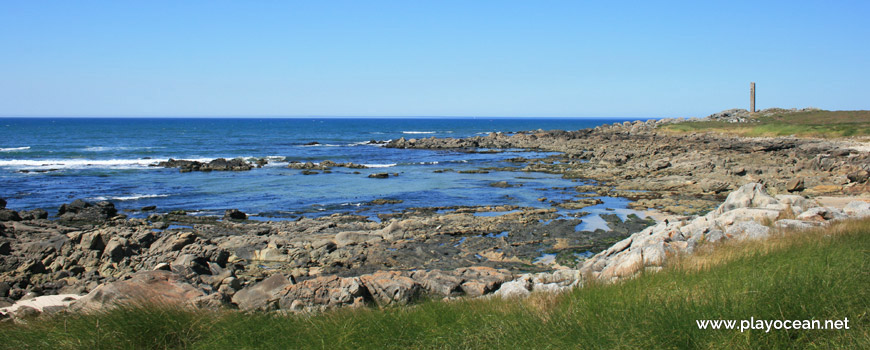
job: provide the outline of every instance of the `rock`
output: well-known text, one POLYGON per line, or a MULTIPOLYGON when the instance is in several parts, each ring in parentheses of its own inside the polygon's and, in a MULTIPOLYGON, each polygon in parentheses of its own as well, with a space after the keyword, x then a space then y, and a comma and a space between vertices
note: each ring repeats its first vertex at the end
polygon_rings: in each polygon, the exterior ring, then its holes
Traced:
POLYGON ((238 305, 239 309, 247 311, 252 310, 257 310, 266 311, 278 308, 278 301, 285 288, 294 284, 293 277, 278 273, 280 274, 274 274, 268 278, 258 283, 253 283, 235 293, 232 298, 232 303, 238 305))
POLYGON ((140 207, 140 211, 144 211, 142 212, 148 211, 152 211, 157 209, 158 208, 154 205, 148 205, 150 206, 145 206, 141 208, 140 207))
POLYGON ((777 195, 776 198, 780 203, 786 205, 791 206, 796 215, 803 212, 807 209, 818 206, 818 203, 814 200, 808 199, 798 195, 777 195))
POLYGON ((464 292, 461 287, 463 281, 458 277, 440 270, 424 271, 420 270, 411 272, 411 278, 423 287, 426 292, 435 295, 450 297, 455 297, 463 294, 464 292))
POLYGON ((722 204, 716 209, 715 213, 718 214, 739 208, 763 208, 771 204, 778 204, 778 201, 773 197, 767 194, 763 185, 756 183, 749 183, 742 186, 737 190, 730 193, 722 204))
POLYGON ((847 215, 857 217, 859 218, 870 217, 870 202, 858 201, 852 201, 845 206, 843 210, 847 215))
POLYGON ((335 240, 338 247, 342 247, 350 245, 360 244, 365 243, 373 243, 378 242, 383 240, 382 236, 375 234, 370 234, 358 232, 349 231, 345 231, 336 235, 335 240))
POLYGON ((389 178, 389 173, 376 173, 368 175, 369 178, 375 178, 382 179, 389 178))
POLYGON ((812 221, 816 221, 821 222, 832 220, 840 220, 844 219, 848 217, 844 211, 840 209, 836 208, 828 207, 815 207, 811 208, 797 216, 798 220, 812 221))
POLYGON ((204 291, 194 286, 187 280, 177 274, 161 270, 134 273, 129 280, 119 281, 99 286, 84 297, 70 305, 73 310, 99 310, 119 304, 134 303, 156 303, 176 305, 181 305, 205 295, 204 291))
POLYGON ((0 255, 10 255, 11 253, 11 244, 8 242, 0 242, 0 255))
POLYGON ((811 221, 806 221, 790 219, 782 219, 775 222, 774 225, 776 228, 798 230, 803 230, 821 226, 819 222, 811 221))
POLYGON ((858 170, 856 171, 848 174, 847 177, 848 180, 853 183, 863 183, 867 182, 870 177, 870 173, 866 170, 858 170))
POLYGON ((226 219, 235 220, 246 220, 247 218, 247 214, 238 210, 239 209, 227 209, 223 217, 226 221, 226 219))
POLYGON ((745 221, 736 223, 725 231, 725 235, 731 238, 739 240, 757 240, 769 237, 770 228, 762 225, 754 221, 745 221))
POLYGON ((214 171, 245 171, 250 170, 255 167, 243 159, 239 158, 228 160, 222 158, 218 158, 206 163, 197 161, 183 160, 176 160, 171 158, 167 161, 159 162, 157 166, 168 168, 179 168, 180 172, 185 173, 195 171, 201 171, 205 172, 214 171))
POLYGON ((475 267, 461 268, 457 269, 456 274, 465 281, 460 285, 465 294, 475 297, 490 293, 498 289, 502 283, 512 280, 512 276, 509 272, 488 267, 474 266, 475 267))
POLYGON ((374 301, 379 305, 398 304, 402 305, 407 304, 417 299, 421 295, 422 287, 412 279, 403 275, 397 271, 379 271, 373 274, 360 276, 361 281, 371 295, 374 301))
POLYGON ((108 256, 111 260, 115 262, 119 262, 124 259, 127 255, 127 249, 128 243, 127 239, 120 237, 112 237, 106 245, 103 251, 103 254, 108 256))
POLYGON ((801 191, 805 188, 803 179, 799 178, 797 178, 790 180, 786 185, 786 190, 789 192, 796 192, 801 191))
POLYGON ((178 251, 197 240, 195 234, 191 232, 180 232, 182 233, 169 234, 165 235, 154 242, 149 249, 150 253, 158 255, 167 252, 178 251))
POLYGON ((107 220, 117 215, 117 211, 112 203, 107 201, 102 201, 95 204, 92 204, 79 199, 71 203, 62 205, 58 211, 58 215, 62 220, 75 221, 79 221, 98 222, 107 220))
POLYGON ((371 298, 370 294, 358 277, 340 277, 332 275, 318 277, 285 287, 284 292, 279 301, 280 308, 286 310, 321 309, 342 306, 363 306, 367 299, 371 298))
POLYGON ((35 307, 27 306, 20 306, 12 313, 15 318, 20 319, 24 319, 33 318, 39 316, 42 312, 35 307))
POLYGON ((533 285, 528 277, 526 277, 511 281, 502 284, 498 290, 493 295, 506 299, 513 298, 523 298, 529 296, 533 285))
POLYGON ((19 214, 22 220, 31 220, 48 219, 48 212, 42 209, 33 209, 35 210, 24 211, 20 211, 19 214))
POLYGON ((654 171, 661 170, 670 167, 672 165, 669 159, 665 158, 666 159, 660 159, 653 162, 650 166, 650 168, 654 171))
POLYGON ((20 221, 21 219, 18 212, 8 209, 0 209, 0 221, 20 221))
POLYGON ((6 209, 7 202, 4 198, 0 197, 0 209, 6 209))

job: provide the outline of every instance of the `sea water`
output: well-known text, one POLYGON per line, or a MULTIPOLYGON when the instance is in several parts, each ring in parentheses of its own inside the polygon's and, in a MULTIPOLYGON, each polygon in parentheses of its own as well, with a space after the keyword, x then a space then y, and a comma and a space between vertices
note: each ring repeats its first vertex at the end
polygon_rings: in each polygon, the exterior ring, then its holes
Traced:
POLYGON ((515 157, 543 157, 553 153, 513 150, 497 153, 470 153, 454 150, 420 150, 387 148, 377 142, 401 138, 448 137, 460 138, 499 132, 512 132, 534 130, 575 130, 624 120, 616 119, 470 118, 66 118, 1 118, 0 123, 0 195, 16 210, 42 208, 54 213, 61 204, 77 199, 92 201, 109 200, 122 210, 154 205, 158 212, 185 210, 201 215, 221 215, 225 209, 236 208, 262 219, 284 219, 344 212, 370 216, 417 207, 492 205, 547 206, 537 198, 570 198, 570 194, 552 188, 577 184, 553 174, 500 171, 478 174, 457 172, 488 167, 517 166, 505 160, 515 157), (156 163, 170 158, 206 161, 219 158, 268 158, 266 167, 238 172, 202 172, 180 173, 178 169, 155 167, 156 163), (288 162, 320 162, 325 160, 365 164, 367 169, 332 168, 332 172, 304 176, 301 171, 287 168, 288 162), (380 198, 397 199, 402 203, 369 206, 370 201, 380 198), (504 188, 488 186, 498 180, 523 186, 504 188), (367 178, 370 173, 399 174, 385 179, 367 178))

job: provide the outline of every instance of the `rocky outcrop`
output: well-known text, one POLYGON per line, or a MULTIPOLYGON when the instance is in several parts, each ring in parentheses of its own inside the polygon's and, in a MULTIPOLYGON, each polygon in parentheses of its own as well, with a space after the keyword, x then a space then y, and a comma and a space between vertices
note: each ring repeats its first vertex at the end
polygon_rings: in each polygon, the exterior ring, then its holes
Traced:
POLYGON ((147 305, 153 303, 158 304, 185 305, 207 293, 201 289, 195 286, 181 276, 171 272, 158 270, 137 273, 131 276, 131 279, 101 285, 82 298, 70 305, 73 310, 93 311, 103 309, 121 304, 138 303, 147 305))
MULTIPOLYGON (((738 240, 754 240, 767 238, 772 233, 772 228, 811 228, 848 217, 843 210, 825 207, 818 207, 809 200, 792 196, 782 196, 778 198, 769 195, 761 184, 749 183, 728 195, 727 199, 715 210, 705 215, 686 220, 664 221, 629 237, 584 262, 580 270, 585 277, 609 281, 630 277, 642 270, 649 269, 656 270, 663 266, 667 257, 676 254, 691 253, 700 242, 716 242, 729 239, 738 240), (788 216, 796 215, 796 219, 787 219, 777 220, 782 213, 788 216)), ((855 202, 848 205, 855 217, 870 205, 865 202, 855 202)))
POLYGON ((58 216, 61 220, 74 221, 99 222, 108 220, 116 216, 117 212, 113 203, 106 201, 101 201, 94 204, 79 199, 67 204, 62 205, 58 210, 58 216))
POLYGON ((248 171, 256 166, 241 158, 236 158, 228 160, 224 158, 218 158, 208 162, 204 162, 189 160, 178 160, 169 158, 169 160, 160 162, 155 166, 167 168, 178 168, 181 173, 197 171, 205 172, 216 171, 248 171))

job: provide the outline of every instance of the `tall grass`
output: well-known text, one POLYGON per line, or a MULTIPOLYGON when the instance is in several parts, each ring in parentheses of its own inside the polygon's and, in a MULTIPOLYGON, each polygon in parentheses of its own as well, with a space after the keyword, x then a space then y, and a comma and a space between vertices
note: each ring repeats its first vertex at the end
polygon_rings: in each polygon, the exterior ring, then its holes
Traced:
POLYGON ((592 284, 561 295, 537 294, 522 300, 489 300, 431 301, 408 307, 376 309, 343 309, 316 315, 245 314, 236 312, 189 311, 157 306, 122 308, 95 315, 77 315, 33 320, 25 325, 0 325, 3 348, 123 349, 127 348, 254 349, 283 349, 306 348, 326 349, 473 348, 524 348, 547 349, 576 348, 604 349, 619 348, 870 348, 868 289, 870 282, 870 220, 837 224, 829 228, 778 236, 762 242, 722 244, 713 249, 708 246, 695 255, 672 259, 672 264, 658 273, 647 273, 630 280, 610 285, 592 284), (779 330, 765 331, 699 330, 694 322, 699 319, 750 319, 850 319, 850 330, 779 330))

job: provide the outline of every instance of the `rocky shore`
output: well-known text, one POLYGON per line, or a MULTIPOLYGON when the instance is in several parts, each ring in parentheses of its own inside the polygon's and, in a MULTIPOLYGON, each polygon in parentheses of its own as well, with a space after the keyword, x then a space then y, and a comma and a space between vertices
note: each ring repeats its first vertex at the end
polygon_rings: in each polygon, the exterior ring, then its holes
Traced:
MULTIPOLYGON (((462 139, 397 139, 385 146, 394 148, 463 149, 472 152, 517 148, 560 152, 544 159, 512 159, 513 168, 504 170, 546 172, 586 181, 574 188, 578 198, 546 208, 490 207, 419 208, 380 216, 379 222, 351 214, 272 222, 247 221, 244 213, 230 210, 223 218, 187 216, 182 213, 153 214, 144 219, 126 218, 109 202, 91 203, 76 201, 59 208, 57 217, 49 219, 46 210, 16 211, 0 206, 0 308, 53 295, 81 295, 62 302, 76 310, 94 310, 125 300, 146 296, 201 307, 253 310, 311 311, 340 306, 406 304, 425 296, 443 298, 492 295, 521 296, 534 291, 559 291, 593 279, 612 281, 631 276, 639 271, 660 269, 669 255, 690 253, 699 245, 727 239, 760 239, 782 228, 815 227, 837 219, 870 216, 870 203, 859 200, 840 208, 824 207, 812 199, 821 195, 854 195, 870 193, 870 147, 858 142, 787 138, 745 138, 714 134, 672 134, 656 128, 673 120, 655 120, 616 124, 578 131, 541 131, 491 135, 462 139), (560 217, 559 209, 579 209, 599 203, 594 197, 626 197, 635 209, 656 209, 672 216, 659 222, 634 216, 601 215, 611 230, 576 231, 581 219, 560 217)), ((206 163, 183 161, 159 165, 189 171, 249 170, 258 164, 219 160, 206 163)), ((0 312, 10 316, 55 312, 66 308, 42 308, 24 305, 0 312)), ((361 165, 332 163, 322 164, 293 163, 289 167, 327 172, 329 167, 357 168, 361 165)), ((510 183, 492 183, 494 187, 510 187, 510 183)))

